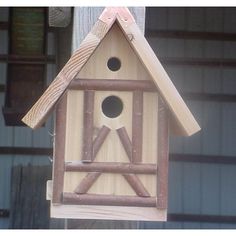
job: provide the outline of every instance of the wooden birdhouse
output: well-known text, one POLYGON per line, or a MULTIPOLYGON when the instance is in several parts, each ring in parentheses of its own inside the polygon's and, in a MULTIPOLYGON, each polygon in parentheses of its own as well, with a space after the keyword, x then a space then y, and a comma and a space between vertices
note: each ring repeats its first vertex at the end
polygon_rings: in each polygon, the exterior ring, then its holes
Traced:
POLYGON ((106 8, 80 46, 41 97, 22 120, 33 129, 39 127, 53 110, 56 109, 56 118, 53 172, 53 181, 51 205, 51 217, 96 219, 139 220, 162 221, 166 220, 167 213, 168 167, 168 146, 169 130, 182 135, 188 136, 197 132, 200 128, 141 32, 127 8, 106 8))

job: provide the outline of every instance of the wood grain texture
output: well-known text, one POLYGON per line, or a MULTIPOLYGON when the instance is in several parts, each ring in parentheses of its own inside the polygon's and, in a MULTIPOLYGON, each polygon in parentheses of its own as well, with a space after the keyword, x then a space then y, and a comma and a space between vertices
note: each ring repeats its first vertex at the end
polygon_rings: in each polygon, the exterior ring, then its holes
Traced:
POLYGON ((157 181, 157 208, 160 209, 167 209, 168 203, 168 177, 169 157, 169 134, 168 129, 169 125, 168 118, 169 114, 167 109, 166 109, 165 105, 161 99, 159 99, 158 110, 158 160, 157 164, 158 168, 157 181))
POLYGON ((145 187, 139 179, 135 174, 123 174, 123 176, 133 189, 138 196, 143 197, 150 197, 150 195, 145 187))
POLYGON ((123 220, 127 221, 127 219, 134 221, 167 221, 167 210, 158 210, 153 207, 136 207, 114 206, 103 206, 81 205, 61 205, 59 206, 51 205, 51 217, 57 218, 80 219, 98 219, 119 220, 123 220))
POLYGON ((83 122, 83 138, 82 157, 82 161, 85 162, 91 162, 93 158, 93 133, 94 113, 94 91, 90 90, 85 90, 84 93, 84 103, 83 122))
POLYGON ((134 91, 133 94, 133 105, 132 124, 132 163, 141 163, 142 161, 142 152, 143 132, 143 92, 139 91, 134 91))
POLYGON ((155 175, 157 172, 157 168, 156 164, 141 164, 143 165, 136 164, 115 162, 111 163, 103 162, 104 163, 99 162, 87 163, 69 162, 65 162, 65 171, 72 172, 78 172, 76 171, 85 172, 93 172, 114 173, 118 173, 123 174, 121 173, 146 174, 155 175))
POLYGON ((64 182, 64 166, 65 144, 66 122, 66 112, 67 94, 65 94, 60 102, 57 106, 56 112, 56 116, 55 125, 56 123, 55 132, 55 142, 53 150, 54 150, 53 157, 54 164, 53 167, 53 191, 52 202, 55 204, 60 204, 61 200, 64 182))
POLYGON ((98 20, 97 22, 90 32, 81 44, 79 49, 74 53, 66 64, 51 84, 22 120, 26 124, 30 127, 34 129, 40 126, 45 120, 54 107, 56 103, 65 91, 69 84, 74 78, 76 74, 77 74, 88 59, 106 34, 109 29, 111 25, 106 24, 98 20))
POLYGON ((128 35, 132 35, 132 40, 129 40, 130 44, 137 54, 139 58, 143 64, 149 72, 159 92, 166 102, 176 120, 176 125, 180 127, 182 132, 179 134, 189 136, 199 131, 201 129, 181 97, 164 69, 155 54, 146 40, 141 33, 137 25, 133 24, 127 26, 118 16, 117 18, 119 23, 124 31, 128 40, 128 35))
POLYGON ((77 194, 82 194, 87 193, 87 192, 93 184, 101 174, 102 173, 96 172, 92 172, 94 173, 88 173, 76 188, 74 192, 77 194))

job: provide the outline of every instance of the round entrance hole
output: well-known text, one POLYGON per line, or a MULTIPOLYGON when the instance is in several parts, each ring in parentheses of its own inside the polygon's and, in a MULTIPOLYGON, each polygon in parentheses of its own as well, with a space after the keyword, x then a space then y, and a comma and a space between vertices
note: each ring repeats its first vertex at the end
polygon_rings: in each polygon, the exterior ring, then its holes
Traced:
POLYGON ((111 57, 108 61, 107 64, 108 68, 112 71, 117 71, 119 70, 121 66, 121 62, 119 58, 115 57, 111 57))
POLYGON ((120 98, 116 96, 109 96, 105 98, 102 103, 102 111, 104 114, 106 116, 110 118, 114 118, 119 116, 121 113, 123 109, 123 104, 120 98))

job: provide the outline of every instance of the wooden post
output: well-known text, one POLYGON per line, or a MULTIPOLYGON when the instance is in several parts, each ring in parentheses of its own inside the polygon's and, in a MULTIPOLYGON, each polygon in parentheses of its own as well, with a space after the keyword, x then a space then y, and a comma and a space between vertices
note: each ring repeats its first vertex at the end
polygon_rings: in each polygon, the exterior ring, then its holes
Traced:
MULTIPOLYGON (((103 7, 74 7, 74 15, 72 45, 72 52, 74 52, 78 47, 83 39, 89 32, 93 25, 97 20, 100 15, 104 9, 103 7)), ((120 228, 123 229, 137 228, 138 224, 134 221, 117 221, 85 220, 67 220, 67 228, 71 228, 84 229, 88 228, 93 229, 101 228, 101 224, 103 228, 110 229, 120 228)), ((144 33, 145 21, 145 7, 131 7, 129 9, 133 15, 142 32, 144 33)))

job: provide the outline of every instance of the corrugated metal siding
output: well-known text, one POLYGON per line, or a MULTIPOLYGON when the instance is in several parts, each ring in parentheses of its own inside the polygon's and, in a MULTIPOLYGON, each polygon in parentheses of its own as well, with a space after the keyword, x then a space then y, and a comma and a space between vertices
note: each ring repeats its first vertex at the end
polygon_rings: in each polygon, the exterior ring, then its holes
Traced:
MULTIPOLYGON (((236 165, 181 162, 171 162, 169 174, 169 213, 201 214, 218 215, 231 215, 236 216, 236 165)), ((187 104, 202 128, 201 132, 189 138, 183 138, 175 137, 171 138, 170 147, 170 153, 176 153, 214 155, 236 156, 236 103, 201 101, 191 101, 185 100, 187 104)), ((236 8, 148 8, 146 12, 146 28, 167 30, 203 31, 236 33, 235 22, 236 24, 236 8)), ((184 92, 193 92, 227 94, 236 94, 236 68, 218 67, 184 66, 170 66, 164 66, 179 91, 184 92)), ((150 38, 149 41, 158 56, 200 58, 236 58, 236 42, 202 40, 150 38)), ((236 228, 236 224, 188 222, 172 222, 162 223, 146 222, 140 224, 140 228, 236 228)))
MULTIPOLYGON (((53 123, 52 118, 46 123, 45 127, 40 128, 34 131, 29 128, 25 127, 6 127, 4 123, 4 119, 1 111, 0 116, 0 146, 25 147, 52 147, 53 137, 52 138, 53 130, 53 123)), ((0 155, 0 209, 10 209, 10 192, 11 170, 11 166, 19 164, 26 165, 30 163, 33 165, 50 165, 50 161, 48 157, 44 156, 5 155, 0 155)), ((0 53, 7 54, 8 42, 7 31, 0 31, 0 53)), ((56 70, 56 66, 50 63, 47 67, 47 84, 55 77, 56 70)), ((54 41, 53 34, 49 32, 48 35, 48 55, 55 55, 54 41)), ((0 84, 6 84, 6 63, 0 63, 0 84)), ((8 8, 0 8, 0 21, 8 21, 8 8)), ((8 228, 9 222, 9 218, 0 218, 0 228, 8 228)), ((0 106, 2 107, 4 104, 4 93, 0 93, 0 106)))

